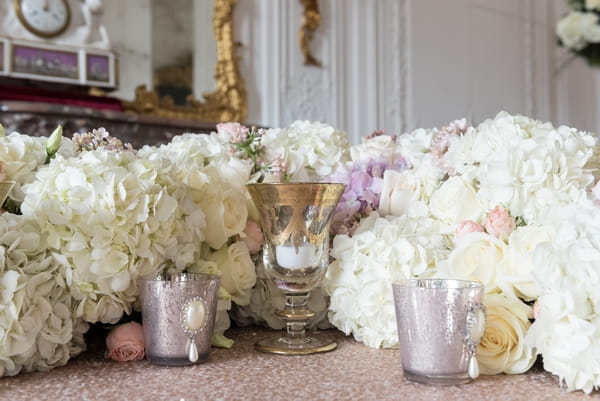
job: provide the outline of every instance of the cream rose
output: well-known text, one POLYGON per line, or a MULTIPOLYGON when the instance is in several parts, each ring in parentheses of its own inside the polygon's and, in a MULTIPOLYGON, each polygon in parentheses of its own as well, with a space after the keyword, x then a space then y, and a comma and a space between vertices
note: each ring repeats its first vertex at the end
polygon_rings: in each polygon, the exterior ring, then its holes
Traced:
POLYGON ((458 175, 450 178, 441 185, 439 189, 432 194, 430 204, 430 211, 433 216, 450 225, 454 225, 466 220, 478 221, 483 213, 483 208, 472 185, 458 175))
POLYGON ((143 330, 142 325, 136 322, 129 322, 113 328, 106 338, 106 350, 105 357, 118 361, 135 361, 143 359, 145 355, 145 348, 143 330))
POLYGON ((242 242, 237 242, 229 246, 225 246, 210 254, 207 259, 216 263, 221 273, 221 286, 231 295, 231 299, 238 305, 247 305, 250 301, 251 289, 254 285, 256 281, 256 276, 255 267, 246 244, 242 242))
POLYGON ((382 188, 379 205, 379 212, 381 216, 391 215, 396 216, 401 216, 407 209, 411 200, 415 199, 417 187, 409 172, 401 172, 393 170, 387 170, 384 172, 382 188))
POLYGON ((448 262, 448 272, 451 277, 482 282, 484 284, 486 293, 497 291, 498 287, 498 266, 505 257, 506 249, 506 245, 497 238, 485 233, 473 232, 460 239, 456 247, 451 253, 448 262))
POLYGON ((497 294, 487 294, 484 299, 487 313, 487 320, 485 332, 477 351, 477 356, 481 373, 489 375, 502 373, 513 374, 519 374, 528 371, 534 363, 537 355, 534 349, 525 344, 525 336, 531 324, 529 318, 532 312, 529 306, 516 299, 497 294))
POLYGON ((203 196, 198 200, 206 216, 206 227, 205 240, 212 248, 217 249, 221 248, 231 236, 239 234, 243 232, 247 220, 248 214, 246 199, 244 195, 236 190, 215 183, 210 190, 206 185, 203 191, 203 196))
POLYGON ((245 228, 248 215, 246 204, 246 199, 244 194, 234 189, 230 189, 223 192, 224 219, 223 217, 225 232, 228 237, 239 234, 243 232, 245 228))

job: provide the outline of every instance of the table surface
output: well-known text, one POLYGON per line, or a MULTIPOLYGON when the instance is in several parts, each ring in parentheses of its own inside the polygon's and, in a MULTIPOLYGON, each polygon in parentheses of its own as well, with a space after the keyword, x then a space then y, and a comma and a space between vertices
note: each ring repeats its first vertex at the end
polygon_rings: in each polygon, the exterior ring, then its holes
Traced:
POLYGON ((64 366, 48 372, 23 373, 17 376, 0 378, 0 400, 258 400, 488 400, 587 400, 600 398, 600 394, 588 396, 581 392, 566 393, 559 385, 557 378, 536 366, 525 375, 513 375, 481 376, 472 383, 458 386, 437 387, 410 382, 403 378, 400 366, 399 349, 372 349, 335 330, 318 333, 335 337, 339 344, 337 350, 319 355, 285 356, 260 353, 252 348, 256 340, 275 333, 266 329, 252 327, 231 329, 227 334, 236 341, 232 349, 212 349, 207 363, 185 367, 165 367, 153 365, 146 361, 132 362, 116 362, 103 359, 104 345, 101 338, 90 340, 88 350, 64 366))

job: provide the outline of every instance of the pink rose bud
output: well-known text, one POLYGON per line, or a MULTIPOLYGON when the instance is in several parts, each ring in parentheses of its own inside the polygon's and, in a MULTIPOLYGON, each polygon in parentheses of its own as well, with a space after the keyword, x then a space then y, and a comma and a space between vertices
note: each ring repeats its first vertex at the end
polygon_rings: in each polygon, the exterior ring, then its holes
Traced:
POLYGON ((264 242, 264 237, 259 225, 256 221, 248 219, 246 225, 244 232, 246 236, 242 240, 247 246, 251 254, 258 253, 256 252, 260 251, 264 242))
POLYGON ((136 322, 129 322, 113 328, 106 338, 106 350, 105 357, 121 362, 128 361, 135 361, 142 360, 145 355, 145 349, 143 331, 142 325, 136 322))
POLYGON ((490 211, 484 224, 487 233, 502 240, 507 240, 509 235, 515 230, 516 226, 515 220, 509 213, 507 209, 501 206, 498 206, 491 211, 490 211))
POLYGON ((483 232, 484 230, 482 226, 478 223, 472 220, 465 220, 456 228, 455 233, 455 239, 458 240, 470 233, 475 232, 483 232))

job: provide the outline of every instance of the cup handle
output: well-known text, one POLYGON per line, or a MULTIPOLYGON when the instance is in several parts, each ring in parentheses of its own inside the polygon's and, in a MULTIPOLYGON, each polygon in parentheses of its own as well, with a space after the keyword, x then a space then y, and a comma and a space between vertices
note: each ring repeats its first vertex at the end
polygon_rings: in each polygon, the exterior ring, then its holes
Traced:
POLYGON ((464 341, 467 347, 470 358, 469 362, 468 373, 470 377, 474 379, 479 376, 479 368, 476 356, 476 349, 484 335, 486 323, 486 310, 484 304, 470 302, 467 306, 467 315, 465 331, 465 337, 464 341))

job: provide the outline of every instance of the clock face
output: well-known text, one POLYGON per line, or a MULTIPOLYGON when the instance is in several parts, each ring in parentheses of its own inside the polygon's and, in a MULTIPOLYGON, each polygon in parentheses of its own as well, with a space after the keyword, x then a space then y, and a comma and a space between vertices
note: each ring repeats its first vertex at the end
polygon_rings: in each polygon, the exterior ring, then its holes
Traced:
POLYGON ((63 32, 68 27, 70 20, 70 11, 67 0, 14 0, 17 15, 24 27, 35 35, 47 38, 56 36, 63 32))

